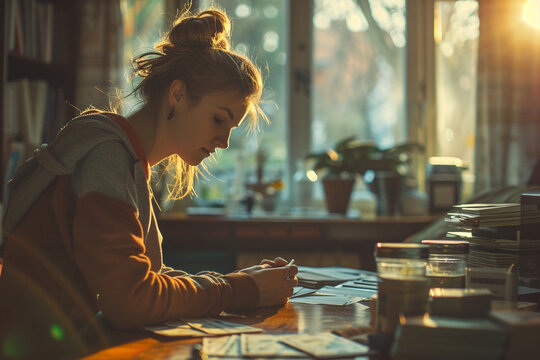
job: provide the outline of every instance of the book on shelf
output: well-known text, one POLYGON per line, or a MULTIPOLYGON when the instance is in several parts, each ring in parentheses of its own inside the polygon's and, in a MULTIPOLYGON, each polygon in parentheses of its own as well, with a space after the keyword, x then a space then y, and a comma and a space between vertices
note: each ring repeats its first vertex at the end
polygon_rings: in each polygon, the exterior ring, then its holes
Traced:
POLYGON ((33 0, 7 0, 7 10, 9 14, 7 25, 7 46, 9 51, 13 53, 47 63, 52 62, 53 58, 54 9, 55 4, 52 2, 33 0))
POLYGON ((64 93, 62 89, 57 87, 51 86, 44 80, 40 80, 18 79, 20 80, 7 82, 4 94, 4 103, 9 105, 4 107, 4 136, 9 141, 18 140, 29 144, 31 148, 39 145, 43 142, 50 142, 64 124, 66 107, 64 93))
POLYGON ((42 142, 45 119, 47 115, 47 100, 49 88, 49 84, 44 80, 37 80, 21 79, 14 82, 16 90, 16 113, 15 117, 6 119, 8 123, 13 121, 18 122, 18 126, 20 126, 19 133, 23 141, 31 147, 39 146, 42 142))

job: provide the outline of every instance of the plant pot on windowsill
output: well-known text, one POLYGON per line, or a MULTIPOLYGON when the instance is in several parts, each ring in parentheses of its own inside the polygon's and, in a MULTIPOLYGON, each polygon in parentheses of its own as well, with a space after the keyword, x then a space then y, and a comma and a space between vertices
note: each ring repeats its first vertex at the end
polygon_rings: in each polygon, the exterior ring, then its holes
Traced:
POLYGON ((379 215, 394 215, 399 202, 402 178, 408 171, 409 154, 416 151, 423 152, 424 148, 420 144, 414 143, 403 143, 387 149, 380 149, 374 143, 357 141, 353 135, 337 143, 334 150, 330 149, 324 152, 311 154, 306 157, 306 161, 313 162, 312 167, 315 172, 324 174, 322 177, 328 211, 332 213, 346 214, 354 182, 354 177, 357 173, 363 176, 369 169, 379 174, 377 180, 373 185, 372 190, 381 200, 379 215), (341 200, 336 200, 333 194, 339 190, 342 194, 341 200))
POLYGON ((348 208, 352 192, 355 182, 355 178, 343 178, 331 176, 328 176, 322 179, 322 182, 325 195, 326 206, 329 213, 334 214, 346 215, 348 208))

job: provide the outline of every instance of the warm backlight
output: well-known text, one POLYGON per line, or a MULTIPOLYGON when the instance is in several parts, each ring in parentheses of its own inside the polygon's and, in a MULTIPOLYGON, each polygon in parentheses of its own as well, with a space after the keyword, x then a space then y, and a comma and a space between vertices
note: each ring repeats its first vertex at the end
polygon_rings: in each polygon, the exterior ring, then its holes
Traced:
POLYGON ((537 29, 540 29, 540 0, 528 0, 523 4, 522 17, 522 21, 527 24, 537 29))

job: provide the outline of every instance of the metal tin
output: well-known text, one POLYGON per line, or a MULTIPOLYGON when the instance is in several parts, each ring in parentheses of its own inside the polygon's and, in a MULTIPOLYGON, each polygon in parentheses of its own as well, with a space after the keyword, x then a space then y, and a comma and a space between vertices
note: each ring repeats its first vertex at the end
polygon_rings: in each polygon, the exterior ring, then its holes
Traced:
POLYGON ((465 241, 445 240, 423 240, 421 243, 429 246, 429 254, 453 254, 458 255, 460 254, 465 255, 469 253, 469 242, 465 241))
POLYGON ((429 251, 430 247, 428 245, 407 243, 377 243, 375 251, 375 258, 389 258, 412 259, 428 259, 429 255, 429 251))

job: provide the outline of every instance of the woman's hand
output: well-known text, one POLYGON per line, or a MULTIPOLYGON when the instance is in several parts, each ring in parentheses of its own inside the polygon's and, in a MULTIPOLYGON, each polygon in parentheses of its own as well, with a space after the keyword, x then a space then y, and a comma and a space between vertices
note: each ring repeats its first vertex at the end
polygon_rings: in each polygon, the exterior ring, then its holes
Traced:
POLYGON ((277 257, 273 260, 263 259, 260 264, 262 265, 267 264, 271 266, 272 267, 281 267, 287 265, 288 263, 286 260, 280 257, 277 257))
POLYGON ((259 307, 264 307, 268 306, 281 305, 286 303, 288 299, 293 293, 293 287, 298 284, 298 280, 295 275, 298 273, 298 269, 295 265, 287 266, 272 267, 270 264, 263 264, 249 267, 239 271, 250 275, 254 280, 259 291, 259 301, 257 305, 259 307))

